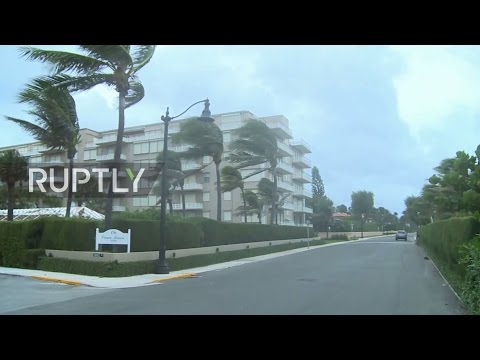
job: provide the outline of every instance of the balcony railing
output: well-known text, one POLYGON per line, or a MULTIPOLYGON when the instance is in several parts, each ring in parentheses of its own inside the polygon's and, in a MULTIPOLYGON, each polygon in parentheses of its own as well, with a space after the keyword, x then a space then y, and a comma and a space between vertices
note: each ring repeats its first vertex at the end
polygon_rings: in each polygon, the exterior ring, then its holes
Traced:
MULTIPOLYGON (((185 209, 188 210, 199 210, 203 209, 203 203, 186 203, 185 205, 185 209)), ((173 209, 176 210, 182 210, 182 204, 173 204, 173 209)))

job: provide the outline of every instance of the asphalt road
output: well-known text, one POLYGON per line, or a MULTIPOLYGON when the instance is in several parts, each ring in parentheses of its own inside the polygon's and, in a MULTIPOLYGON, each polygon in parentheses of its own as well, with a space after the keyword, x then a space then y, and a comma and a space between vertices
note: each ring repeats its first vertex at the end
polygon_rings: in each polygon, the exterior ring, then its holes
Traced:
MULTIPOLYGON (((389 315, 412 314, 463 314, 464 310, 460 302, 424 253, 412 240, 395 242, 393 235, 312 250, 222 270, 203 273, 198 277, 174 280, 157 285, 117 290, 102 290, 87 288, 73 288, 66 285, 52 284, 42 284, 48 296, 44 296, 41 303, 15 309, 3 306, 2 295, 8 286, 0 286, 0 313, 19 314, 297 314, 301 315, 316 314, 385 314, 389 315)), ((24 287, 35 281, 28 279, 16 279, 24 282, 24 287)), ((13 285, 9 291, 14 293, 19 285, 13 285)))

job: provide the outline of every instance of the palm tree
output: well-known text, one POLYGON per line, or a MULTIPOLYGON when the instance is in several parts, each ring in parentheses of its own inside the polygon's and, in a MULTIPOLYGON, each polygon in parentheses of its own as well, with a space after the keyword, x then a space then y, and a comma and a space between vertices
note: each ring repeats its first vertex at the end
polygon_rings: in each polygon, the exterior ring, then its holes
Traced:
POLYGON ((7 184, 7 194, 8 192, 7 201, 7 221, 13 221, 13 211, 15 207, 15 184, 19 181, 27 180, 28 174, 27 167, 28 169, 28 160, 20 155, 17 150, 8 150, 0 153, 0 181, 1 181, 7 184))
MULTIPOLYGON (((240 170, 236 169, 231 166, 226 166, 221 169, 222 183, 222 191, 225 192, 232 191, 238 188, 241 190, 244 207, 245 208, 247 207, 244 190, 244 184, 240 170)), ((244 222, 247 223, 247 213, 244 213, 244 222)))
POLYGON ((36 118, 34 123, 16 118, 6 116, 7 120, 13 121, 50 149, 59 149, 67 151, 67 157, 69 161, 68 178, 68 191, 66 212, 64 217, 70 217, 70 213, 72 201, 72 189, 74 158, 77 152, 76 147, 80 141, 78 115, 77 117, 76 106, 74 99, 66 89, 47 86, 43 89, 39 89, 30 85, 20 94, 19 98, 21 102, 26 102, 32 105, 32 109, 26 112, 36 118))
POLYGON ((271 198, 272 214, 270 222, 272 225, 274 220, 277 224, 277 215, 276 206, 277 180, 276 169, 280 156, 278 150, 277 140, 275 135, 269 127, 264 123, 258 120, 250 120, 243 126, 233 132, 239 137, 230 144, 231 155, 227 158, 230 162, 238 164, 237 168, 241 168, 269 163, 269 167, 255 173, 259 173, 267 170, 271 170, 273 174, 273 192, 271 198))
POLYGON ((191 119, 181 124, 180 131, 172 136, 172 140, 176 143, 185 143, 191 146, 186 151, 181 153, 182 158, 193 159, 205 156, 212 156, 216 169, 217 206, 217 221, 221 221, 221 186, 220 165, 224 148, 223 143, 223 137, 222 132, 218 126, 212 123, 199 121, 195 119, 191 119))
MULTIPOLYGON (((178 152, 171 151, 167 151, 167 155, 166 159, 167 163, 167 181, 168 187, 167 200, 169 207, 170 214, 173 214, 172 193, 174 189, 179 185, 181 189, 182 203, 182 215, 185 219, 185 208, 184 183, 184 179, 185 175, 182 171, 182 167, 180 155, 178 152)), ((159 180, 152 190, 157 195, 161 196, 161 173, 158 177, 159 180)), ((157 157, 157 165, 160 170, 163 165, 164 157, 163 152, 160 152, 157 157)))
MULTIPOLYGON (((47 50, 30 47, 20 47, 21 55, 29 60, 37 60, 43 63, 47 63, 53 65, 53 75, 40 77, 33 81, 33 85, 43 88, 46 83, 65 88, 71 91, 82 91, 91 89, 97 85, 104 84, 115 88, 119 96, 118 114, 119 114, 117 137, 114 155, 113 168, 120 162, 121 150, 125 124, 125 109, 139 102, 144 96, 144 88, 137 76, 138 71, 144 67, 151 59, 155 50, 155 45, 79 45, 82 54, 60 51, 47 50)), ((111 223, 113 200, 113 185, 110 181, 106 205, 105 221, 107 228, 111 227, 111 223)))
POLYGON ((263 210, 265 204, 264 200, 252 191, 250 190, 246 190, 243 195, 244 202, 244 206, 237 208, 237 214, 251 215, 255 214, 258 218, 259 224, 261 224, 261 218, 263 210), (246 201, 246 206, 245 204, 246 201))

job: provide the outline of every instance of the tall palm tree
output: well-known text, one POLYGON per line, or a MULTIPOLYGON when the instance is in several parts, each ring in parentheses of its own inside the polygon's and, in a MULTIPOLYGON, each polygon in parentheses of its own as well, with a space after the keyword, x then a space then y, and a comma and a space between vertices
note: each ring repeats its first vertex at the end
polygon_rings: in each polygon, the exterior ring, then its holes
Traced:
POLYGON ((277 222, 276 196, 277 190, 277 178, 276 169, 280 156, 278 150, 277 140, 275 135, 269 127, 261 121, 251 119, 245 125, 234 131, 234 134, 239 137, 230 144, 230 150, 233 152, 228 156, 227 160, 233 163, 237 163, 239 168, 241 168, 269 163, 269 167, 258 172, 271 170, 273 174, 273 193, 271 199, 272 215, 269 223, 277 222))
MULTIPOLYGON (((244 208, 247 207, 244 190, 244 183, 240 171, 231 166, 226 166, 221 169, 222 183, 222 191, 227 192, 232 191, 238 188, 241 190, 244 208)), ((247 223, 247 214, 245 211, 244 216, 244 222, 247 223)))
MULTIPOLYGON (((61 51, 46 50, 32 47, 20 47, 21 55, 29 60, 37 60, 43 63, 47 63, 53 65, 53 74, 35 79, 32 84, 42 87, 46 83, 65 88, 71 91, 82 91, 91 89, 97 85, 104 84, 115 88, 119 96, 118 115, 119 113, 117 137, 112 167, 115 168, 120 161, 122 142, 125 124, 125 109, 139 102, 144 96, 144 89, 136 74, 151 60, 155 50, 155 45, 79 45, 80 50, 83 54, 61 51)), ((111 222, 113 202, 113 185, 110 181, 106 205, 105 221, 107 228, 111 227, 111 222)))
MULTIPOLYGON (((185 219, 185 206, 184 185, 184 181, 185 175, 182 169, 180 154, 177 152, 171 151, 167 151, 167 155, 166 159, 167 165, 167 178, 168 186, 167 201, 169 205, 170 214, 173 214, 172 195, 173 190, 178 186, 179 186, 181 190, 182 204, 182 215, 185 219)), ((155 194, 161 196, 161 173, 159 179, 153 190, 155 194)), ((157 155, 157 160, 158 168, 161 169, 163 164, 164 158, 163 151, 157 155)))
POLYGON ((244 201, 244 205, 238 208, 237 209, 237 214, 242 215, 257 215, 259 224, 261 224, 261 218, 263 210, 265 204, 264 200, 251 190, 244 191, 243 197, 244 201))
POLYGON ((13 221, 13 211, 15 207, 15 184, 19 181, 27 180, 28 174, 27 167, 28 169, 28 160, 22 156, 15 150, 8 150, 0 153, 0 181, 1 181, 7 184, 7 210, 7 221, 13 221))
POLYGON ((74 99, 66 89, 59 88, 48 86, 42 89, 29 85, 19 96, 20 101, 29 103, 33 108, 26 113, 34 117, 34 122, 6 116, 7 120, 13 121, 50 149, 60 149, 66 151, 69 162, 68 177, 68 191, 66 212, 65 216, 70 218, 70 213, 72 201, 72 189, 74 158, 77 152, 76 147, 80 141, 78 115, 77 117, 76 106, 74 99))
POLYGON ((187 151, 181 153, 182 158, 193 159, 205 156, 211 156, 215 164, 216 170, 217 207, 217 221, 221 221, 221 186, 220 165, 224 148, 223 143, 223 137, 222 132, 218 126, 212 123, 199 121, 196 119, 190 119, 190 120, 183 122, 180 127, 180 131, 172 136, 172 140, 176 143, 185 143, 189 145, 187 151))

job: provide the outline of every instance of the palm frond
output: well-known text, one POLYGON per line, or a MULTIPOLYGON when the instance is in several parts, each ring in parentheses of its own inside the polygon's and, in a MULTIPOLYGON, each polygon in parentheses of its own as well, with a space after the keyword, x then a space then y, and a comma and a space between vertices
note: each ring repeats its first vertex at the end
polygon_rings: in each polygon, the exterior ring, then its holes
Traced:
POLYGON ((123 67, 127 71, 127 67, 131 67, 133 63, 132 57, 130 56, 129 49, 128 45, 80 45, 80 48, 85 51, 88 52, 89 56, 96 58, 108 63, 110 67, 114 70, 119 66, 123 67))
POLYGON ((41 127, 25 120, 20 119, 7 116, 5 116, 6 119, 13 122, 17 124, 23 129, 37 139, 44 138, 45 138, 49 135, 48 131, 41 127))
POLYGON ((142 100, 144 96, 144 88, 142 84, 138 81, 134 81, 130 82, 130 87, 127 95, 125 99, 126 104, 125 108, 127 108, 136 104, 142 100))
POLYGON ((74 53, 62 51, 47 50, 31 47, 20 47, 19 50, 20 54, 28 60, 37 60, 41 62, 51 64, 55 73, 58 73, 66 71, 73 71, 79 74, 92 74, 109 67, 108 63, 92 57, 74 53))
POLYGON ((135 51, 133 51, 132 56, 134 65, 132 69, 132 73, 134 73, 138 71, 142 68, 150 61, 154 54, 156 47, 155 45, 140 45, 135 47, 135 51))

